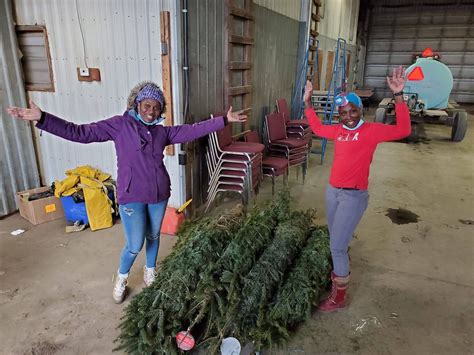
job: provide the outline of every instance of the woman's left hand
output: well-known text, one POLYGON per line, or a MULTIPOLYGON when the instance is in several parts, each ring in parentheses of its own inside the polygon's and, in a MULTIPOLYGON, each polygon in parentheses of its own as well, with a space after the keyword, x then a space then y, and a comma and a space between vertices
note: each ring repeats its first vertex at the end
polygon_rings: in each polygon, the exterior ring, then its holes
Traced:
POLYGON ((227 116, 228 122, 245 122, 247 118, 247 116, 243 114, 244 110, 236 111, 237 112, 232 112, 232 106, 230 106, 229 111, 228 109, 227 116))
POLYGON ((400 65, 398 68, 393 68, 393 72, 391 77, 387 77, 387 82, 390 89, 394 94, 402 91, 405 85, 406 80, 405 77, 405 71, 404 67, 400 65))

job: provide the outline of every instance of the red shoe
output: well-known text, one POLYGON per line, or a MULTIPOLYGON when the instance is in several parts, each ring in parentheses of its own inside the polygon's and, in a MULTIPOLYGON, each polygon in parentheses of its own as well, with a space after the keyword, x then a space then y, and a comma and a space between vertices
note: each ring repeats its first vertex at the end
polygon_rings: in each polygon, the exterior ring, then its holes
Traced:
POLYGON ((348 287, 350 276, 340 277, 332 272, 331 277, 332 283, 330 296, 321 302, 318 309, 320 312, 327 313, 333 312, 346 307, 345 299, 346 291, 348 287))

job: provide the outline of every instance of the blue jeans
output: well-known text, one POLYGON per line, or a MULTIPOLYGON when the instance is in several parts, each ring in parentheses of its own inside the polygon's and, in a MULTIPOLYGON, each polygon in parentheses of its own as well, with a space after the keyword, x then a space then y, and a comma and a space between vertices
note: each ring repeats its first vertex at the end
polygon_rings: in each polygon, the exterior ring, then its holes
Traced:
POLYGON ((333 187, 329 185, 326 191, 326 212, 330 237, 330 247, 333 264, 334 272, 337 276, 344 277, 349 274, 349 269, 348 246, 352 238, 353 234, 365 211, 368 205, 369 194, 367 190, 346 190, 333 187))
POLYGON ((156 264, 160 240, 160 231, 168 200, 164 200, 156 204, 134 203, 130 203, 119 206, 119 211, 124 230, 125 240, 125 245, 122 251, 121 256, 119 270, 119 274, 128 274, 138 254, 141 250, 146 238, 146 266, 149 268, 155 268, 156 264))

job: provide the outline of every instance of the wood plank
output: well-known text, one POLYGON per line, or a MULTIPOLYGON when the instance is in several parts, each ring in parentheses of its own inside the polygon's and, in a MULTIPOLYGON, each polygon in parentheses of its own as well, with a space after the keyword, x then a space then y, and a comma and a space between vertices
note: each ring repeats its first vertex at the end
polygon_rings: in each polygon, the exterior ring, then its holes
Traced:
POLYGON ((230 86, 230 81, 231 71, 225 69, 228 68, 231 61, 232 45, 229 41, 231 32, 233 34, 233 19, 229 13, 229 9, 231 5, 231 0, 225 0, 225 3, 223 4, 224 12, 224 32, 225 30, 223 54, 224 55, 224 73, 223 77, 224 85, 224 108, 227 109, 232 103, 232 99, 228 93, 228 89, 230 86))
POLYGON ((312 13, 311 16, 312 20, 315 22, 319 22, 321 19, 320 15, 312 13))
MULTIPOLYGON (((254 34, 254 25, 255 21, 246 20, 244 24, 244 36, 248 38, 253 38, 254 34)), ((242 107, 247 108, 252 107, 253 94, 251 92, 244 95, 242 101, 242 107)), ((245 70, 243 73, 243 85, 248 86, 252 86, 252 70, 245 70)), ((252 62, 252 56, 253 46, 248 45, 244 47, 244 61, 250 63, 252 62)), ((244 129, 248 130, 250 127, 251 115, 252 111, 248 111, 247 114, 248 118, 244 124, 244 129)), ((253 12, 253 0, 246 0, 245 7, 249 12, 253 12)))
POLYGON ((326 66, 325 81, 325 87, 324 85, 325 90, 329 90, 331 82, 332 76, 333 67, 334 63, 334 52, 332 51, 328 51, 326 66))
MULTIPOLYGON (((252 103, 252 94, 251 92, 246 94, 243 97, 242 103, 242 107, 248 108, 251 107, 252 103)), ((246 110, 247 119, 245 123, 243 125, 245 130, 246 130, 250 129, 251 111, 252 110, 248 110, 247 112, 246 110)))
POLYGON ((319 36, 319 32, 315 30, 311 30, 310 33, 311 36, 314 37, 315 37, 319 36))
POLYGON ((254 19, 254 17, 252 13, 244 9, 238 8, 234 6, 230 6, 229 9, 229 14, 231 15, 253 21, 254 19))
POLYGON ((316 90, 319 90, 321 85, 322 66, 323 62, 324 50, 322 49, 318 49, 318 71, 316 72, 315 73, 313 80, 314 86, 316 90))
POLYGON ((349 78, 350 76, 351 67, 350 66, 351 57, 351 53, 348 49, 346 59, 346 69, 345 67, 346 78, 349 78))
MULTIPOLYGON (((172 85, 171 76, 171 65, 170 54, 171 50, 170 45, 170 15, 169 11, 160 11, 160 22, 161 42, 166 43, 168 50, 166 53, 161 55, 162 61, 162 80, 164 97, 167 104, 167 109, 165 121, 165 126, 173 126, 174 122, 173 115, 172 85)), ((174 155, 174 145, 168 145, 165 149, 165 155, 174 155)))
POLYGON ((308 60, 308 66, 313 67, 315 62, 314 60, 308 60))
POLYGON ((252 92, 252 85, 244 85, 246 86, 242 86, 230 87, 228 90, 228 94, 231 96, 235 96, 250 93, 252 92))
POLYGON ((246 45, 253 45, 254 43, 254 38, 252 37, 247 37, 234 35, 230 35, 229 40, 230 43, 234 43, 246 45))
POLYGON ((245 135, 251 131, 248 129, 245 130, 232 136, 233 141, 237 141, 238 140, 245 135))
POLYGON ((234 70, 247 70, 252 68, 252 63, 250 62, 234 61, 229 63, 229 69, 234 70))

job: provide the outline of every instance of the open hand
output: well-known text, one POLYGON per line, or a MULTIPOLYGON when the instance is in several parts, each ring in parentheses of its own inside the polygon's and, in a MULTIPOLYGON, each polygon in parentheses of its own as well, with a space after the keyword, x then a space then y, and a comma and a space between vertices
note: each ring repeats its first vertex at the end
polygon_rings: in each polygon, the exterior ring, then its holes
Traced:
POLYGON ((393 68, 393 72, 391 77, 387 76, 387 82, 390 89, 394 94, 402 91, 405 85, 406 80, 405 77, 405 71, 404 67, 401 65, 397 68, 393 68))
POLYGON ((10 107, 6 109, 6 112, 13 117, 19 119, 31 121, 39 121, 41 118, 42 112, 40 108, 31 100, 29 102, 31 108, 10 107))
POLYGON ((311 98, 313 91, 313 86, 311 82, 312 81, 307 80, 305 87, 303 98, 303 99, 305 103, 310 105, 311 103, 311 98))
POLYGON ((229 111, 228 109, 227 116, 228 122, 245 122, 247 118, 247 116, 243 114, 244 110, 236 111, 237 112, 232 112, 232 106, 230 106, 229 111))

